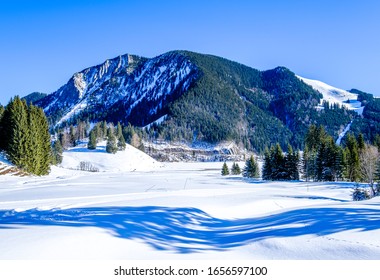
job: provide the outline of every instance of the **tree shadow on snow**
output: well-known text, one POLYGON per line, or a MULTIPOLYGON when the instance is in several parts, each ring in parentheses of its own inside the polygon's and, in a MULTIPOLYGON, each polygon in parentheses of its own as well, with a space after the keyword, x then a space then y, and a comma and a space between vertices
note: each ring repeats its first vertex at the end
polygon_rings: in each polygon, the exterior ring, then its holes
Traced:
POLYGON ((361 208, 317 208, 293 210, 263 217, 231 220, 215 218, 196 208, 141 207, 100 207, 98 208, 82 208, 62 210, 61 209, 43 210, 33 209, 21 212, 11 211, 0 211, 0 229, 10 229, 20 226, 56 226, 79 227, 96 227, 104 229, 114 236, 132 240, 140 240, 159 250, 168 250, 180 253, 200 252, 206 250, 223 250, 270 238, 293 237, 311 234, 318 235, 325 235, 348 230, 354 230, 367 231, 380 229, 380 210, 361 208))

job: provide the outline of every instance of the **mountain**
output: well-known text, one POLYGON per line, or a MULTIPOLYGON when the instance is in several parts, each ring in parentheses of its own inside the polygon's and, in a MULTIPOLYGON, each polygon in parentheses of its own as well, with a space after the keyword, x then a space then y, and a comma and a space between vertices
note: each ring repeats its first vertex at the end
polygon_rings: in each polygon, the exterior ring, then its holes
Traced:
POLYGON ((24 100, 28 103, 27 104, 33 103, 31 104, 35 103, 40 100, 47 96, 47 94, 46 93, 34 92, 30 94, 27 94, 29 95, 23 97, 22 100, 24 100))
MULTIPOLYGON (((159 119, 161 124, 149 125, 149 139, 161 139, 169 141, 203 142, 216 143, 222 141, 232 141, 251 150, 261 151, 268 145, 278 142, 285 148, 288 143, 302 149, 304 136, 310 124, 320 124, 326 126, 327 131, 336 137, 357 114, 348 106, 343 106, 344 100, 339 100, 338 104, 331 104, 332 99, 327 99, 324 91, 317 88, 284 67, 278 67, 272 70, 262 71, 220 57, 185 51, 172 51, 153 58, 146 58, 128 54, 107 60, 103 63, 74 74, 69 81, 55 92, 38 101, 37 105, 43 108, 53 126, 59 127, 68 124, 74 124, 79 120, 118 122, 144 127, 159 119)), ((337 95, 337 92, 330 92, 330 96, 337 95)))
POLYGON ((185 92, 196 76, 196 69, 185 56, 172 52, 153 59, 149 59, 131 55, 124 55, 106 61, 102 64, 89 68, 74 74, 67 84, 39 102, 39 106, 43 107, 47 115, 51 117, 51 123, 61 124, 74 118, 88 118, 92 120, 100 120, 105 119, 111 121, 119 120, 125 123, 128 121, 138 126, 143 126, 163 115, 168 104, 180 95, 185 92))

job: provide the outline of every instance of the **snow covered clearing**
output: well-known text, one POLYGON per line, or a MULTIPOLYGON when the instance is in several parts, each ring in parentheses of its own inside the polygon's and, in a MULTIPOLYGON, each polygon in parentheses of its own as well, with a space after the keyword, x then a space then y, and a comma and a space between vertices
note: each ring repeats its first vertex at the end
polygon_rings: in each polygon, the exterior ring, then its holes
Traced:
POLYGON ((363 113, 364 106, 361 106, 361 102, 357 100, 358 95, 349 92, 345 90, 339 89, 317 80, 308 79, 298 76, 296 76, 304 82, 309 85, 314 89, 323 94, 323 98, 320 102, 327 101, 331 104, 338 104, 345 107, 350 110, 354 110, 356 112, 360 115, 363 113))
POLYGON ((220 172, 222 163, 159 163, 129 146, 125 152, 109 155, 102 150, 89 152, 82 148, 77 148, 65 153, 62 167, 54 167, 50 175, 43 177, 19 177, 8 175, 0 176, 0 259, 132 259, 136 260, 153 259, 350 259, 380 259, 380 198, 359 202, 351 201, 352 183, 265 182, 234 176, 221 177, 220 172), (100 172, 87 172, 74 170, 78 162, 88 160, 99 166, 100 172), (130 171, 134 165, 136 170, 130 171))

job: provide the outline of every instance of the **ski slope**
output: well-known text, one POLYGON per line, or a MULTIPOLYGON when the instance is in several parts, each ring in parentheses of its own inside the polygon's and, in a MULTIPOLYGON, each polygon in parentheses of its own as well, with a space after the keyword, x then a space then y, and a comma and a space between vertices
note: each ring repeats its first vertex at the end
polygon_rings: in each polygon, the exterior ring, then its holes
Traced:
POLYGON ((301 80, 312 87, 315 90, 319 91, 323 96, 321 103, 321 105, 323 101, 327 101, 331 104, 338 104, 356 112, 360 115, 363 113, 364 108, 361 104, 361 102, 357 100, 358 95, 349 92, 329 85, 320 81, 304 78, 300 76, 296 76, 301 80))
POLYGON ((8 175, 0 176, 0 259, 86 259, 132 259, 136 260, 173 259, 179 260, 222 259, 380 259, 380 199, 376 198, 365 202, 351 202, 352 183, 339 182, 330 183, 284 182, 269 182, 245 179, 239 176, 220 176, 221 163, 158 163, 130 146, 125 152, 111 156, 99 150, 90 152, 81 147, 64 153, 64 160, 61 167, 53 167, 50 175, 42 177, 19 177, 8 175), (76 164, 83 160, 90 160, 100 168, 100 172, 88 172, 75 170, 76 164))

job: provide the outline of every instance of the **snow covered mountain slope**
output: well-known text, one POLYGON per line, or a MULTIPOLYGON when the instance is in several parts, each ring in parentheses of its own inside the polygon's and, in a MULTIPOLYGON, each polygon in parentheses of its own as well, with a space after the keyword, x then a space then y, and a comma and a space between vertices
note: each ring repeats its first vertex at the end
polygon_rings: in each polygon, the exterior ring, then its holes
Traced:
POLYGON ((187 57, 178 52, 170 52, 151 59, 126 54, 113 59, 107 60, 102 64, 89 68, 74 74, 67 84, 40 101, 36 104, 42 107, 53 123, 60 124, 79 115, 83 117, 94 116, 99 119, 112 119, 116 116, 122 117, 122 121, 128 122, 132 118, 136 118, 135 122, 139 125, 145 125, 157 119, 165 114, 165 106, 172 100, 179 97, 189 87, 196 77, 197 70, 187 57), (132 113, 139 112, 138 118, 132 113))
POLYGON ((358 99, 358 95, 329 85, 320 81, 316 80, 309 79, 298 76, 296 76, 304 82, 309 85, 314 89, 318 91, 323 94, 323 98, 321 101, 321 105, 323 101, 327 101, 331 104, 338 104, 347 108, 348 109, 356 111, 357 113, 361 115, 363 111, 364 107, 361 106, 361 102, 356 99, 358 99))

